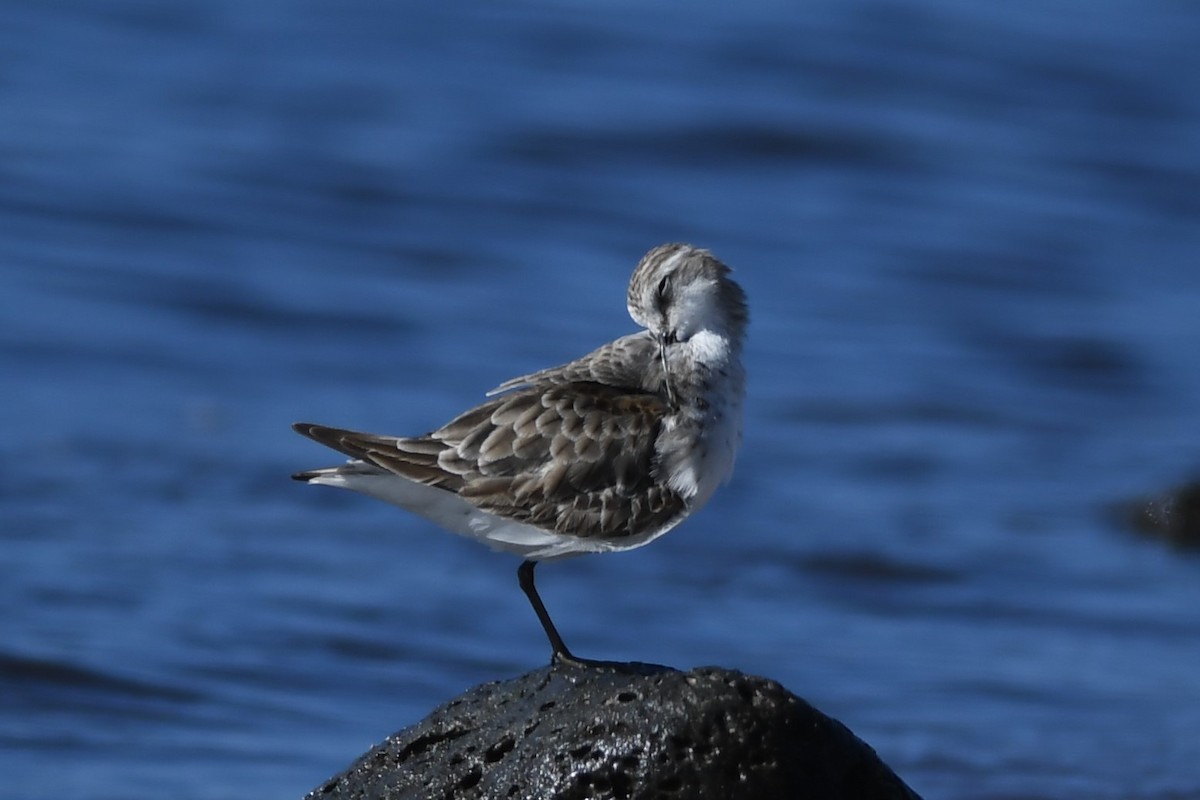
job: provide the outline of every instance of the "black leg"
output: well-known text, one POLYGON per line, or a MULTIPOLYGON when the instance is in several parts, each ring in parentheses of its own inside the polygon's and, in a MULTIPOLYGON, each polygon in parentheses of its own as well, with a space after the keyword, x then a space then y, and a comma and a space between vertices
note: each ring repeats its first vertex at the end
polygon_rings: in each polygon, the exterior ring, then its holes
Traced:
POLYGON ((566 646, 551 619, 536 589, 534 582, 534 571, 537 561, 525 560, 518 569, 519 585, 529 600, 548 638, 552 648, 552 662, 582 663, 582 660, 575 658, 566 646))

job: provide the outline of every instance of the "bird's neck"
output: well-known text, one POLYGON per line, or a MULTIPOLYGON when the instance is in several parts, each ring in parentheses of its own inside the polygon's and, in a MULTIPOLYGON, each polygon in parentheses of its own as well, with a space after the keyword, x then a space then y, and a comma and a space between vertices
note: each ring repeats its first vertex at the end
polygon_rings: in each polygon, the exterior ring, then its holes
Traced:
POLYGON ((704 330, 678 344, 668 360, 670 378, 678 400, 676 410, 667 420, 659 442, 660 466, 670 486, 694 508, 706 502, 716 488, 731 472, 742 429, 741 416, 744 391, 744 374, 740 359, 741 339, 716 330, 704 330))
POLYGON ((687 340, 676 344, 668 359, 669 379, 678 397, 679 413, 686 417, 701 419, 711 414, 710 405, 718 398, 723 402, 740 402, 744 380, 740 359, 741 351, 741 339, 718 329, 703 329, 687 340))

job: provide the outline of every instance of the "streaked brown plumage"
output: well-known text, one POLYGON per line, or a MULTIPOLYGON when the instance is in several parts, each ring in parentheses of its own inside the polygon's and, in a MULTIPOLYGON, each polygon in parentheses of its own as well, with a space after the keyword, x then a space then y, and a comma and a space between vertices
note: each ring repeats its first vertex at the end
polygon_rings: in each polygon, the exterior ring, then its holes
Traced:
MULTIPOLYGON (((325 445, 408 480, 454 492, 483 511, 573 537, 619 539, 665 525, 685 510, 684 498, 655 479, 655 445, 667 406, 654 395, 588 381, 526 388, 499 397, 465 413, 430 434, 420 437, 390 437, 306 424, 294 425, 297 431, 325 445)), ((320 473, 299 473, 296 478, 306 480, 320 473)))

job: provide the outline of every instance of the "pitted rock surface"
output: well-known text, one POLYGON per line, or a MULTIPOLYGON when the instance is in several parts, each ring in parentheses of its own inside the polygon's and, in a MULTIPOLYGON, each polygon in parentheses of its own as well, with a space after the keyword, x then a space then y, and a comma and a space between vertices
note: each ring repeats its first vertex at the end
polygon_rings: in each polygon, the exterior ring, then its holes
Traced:
POLYGON ((430 798, 665 798, 755 798, 759 800, 807 798, 918 798, 868 747, 837 721, 825 716, 775 682, 711 666, 686 672, 647 665, 588 667, 554 665, 508 681, 480 685, 434 711, 421 722, 386 739, 345 771, 308 795, 311 800, 430 798))

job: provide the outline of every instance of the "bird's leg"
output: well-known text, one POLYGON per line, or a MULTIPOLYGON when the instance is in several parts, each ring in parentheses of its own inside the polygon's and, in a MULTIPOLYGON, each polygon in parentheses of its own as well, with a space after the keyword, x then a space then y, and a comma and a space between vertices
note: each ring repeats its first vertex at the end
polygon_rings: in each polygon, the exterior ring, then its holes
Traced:
POLYGON ((532 606, 548 638, 552 648, 552 663, 563 662, 577 664, 586 662, 573 656, 566 646, 552 621, 536 589, 534 582, 534 572, 537 562, 530 560, 524 560, 518 569, 519 584, 532 606))

